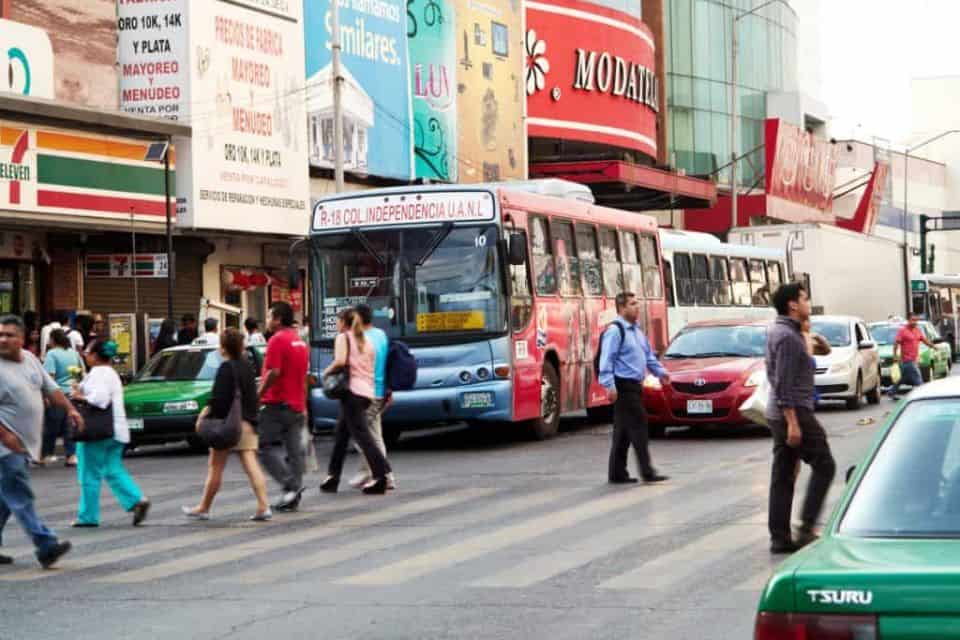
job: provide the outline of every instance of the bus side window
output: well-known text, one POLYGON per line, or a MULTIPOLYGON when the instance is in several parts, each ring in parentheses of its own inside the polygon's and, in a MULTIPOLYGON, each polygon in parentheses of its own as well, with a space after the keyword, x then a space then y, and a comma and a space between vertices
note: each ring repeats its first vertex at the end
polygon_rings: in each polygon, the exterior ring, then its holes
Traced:
POLYGON ((690 255, 682 253, 674 253, 674 263, 677 292, 676 290, 677 301, 680 306, 691 306, 695 305, 694 284, 692 277, 692 272, 690 255))
POLYGON ((728 306, 732 303, 731 288, 727 259, 722 256, 710 256, 711 295, 713 305, 728 306))
POLYGON ((607 297, 614 297, 624 289, 617 230, 605 228, 601 230, 601 256, 603 267, 604 290, 607 297))
POLYGON ((695 298, 698 305, 712 305, 711 286, 709 275, 708 262, 706 255, 700 254, 694 254, 692 257, 692 270, 694 285, 695 298))
POLYGON ((557 289, 556 268, 554 263, 552 250, 547 228, 547 224, 544 218, 535 217, 531 218, 533 263, 537 295, 556 295, 557 289))
POLYGON ((572 223, 554 219, 551 224, 551 233, 554 244, 554 254, 556 259, 557 273, 560 294, 566 296, 577 296, 581 295, 579 259, 577 257, 572 223))
POLYGON ((769 306, 771 297, 770 289, 767 278, 764 262, 758 259, 750 260, 750 277, 752 288, 752 295, 751 300, 753 306, 769 306))
POLYGON ((577 240, 577 250, 580 263, 580 268, 583 278, 584 294, 590 296, 603 296, 603 286, 601 268, 598 249, 596 228, 591 225, 580 224, 576 226, 577 240))
POLYGON ((621 240, 624 276, 624 284, 625 290, 635 294, 638 298, 643 296, 643 275, 638 256, 636 240, 636 234, 632 232, 621 232, 621 240))
MULTIPOLYGON (((532 315, 532 298, 529 277, 528 259, 521 265, 510 265, 511 291, 511 319, 513 330, 517 332, 522 331, 528 324, 532 315)), ((526 232, 517 230, 512 233, 521 234, 526 245, 526 232)))
POLYGON ((663 273, 666 286, 666 293, 667 305, 670 307, 676 307, 676 301, 674 292, 673 271, 671 263, 667 260, 663 259, 662 263, 663 273))
POLYGON ((739 306, 749 306, 751 302, 751 293, 748 270, 747 260, 742 258, 734 258, 730 260, 730 272, 732 284, 733 304, 739 306))
POLYGON ((663 290, 657 248, 656 239, 653 235, 641 234, 639 238, 640 246, 640 258, 643 274, 644 291, 647 298, 660 299, 663 297, 663 290))
POLYGON ((771 293, 774 292, 784 283, 782 271, 782 265, 777 261, 771 260, 767 262, 767 270, 769 285, 769 289, 771 293))

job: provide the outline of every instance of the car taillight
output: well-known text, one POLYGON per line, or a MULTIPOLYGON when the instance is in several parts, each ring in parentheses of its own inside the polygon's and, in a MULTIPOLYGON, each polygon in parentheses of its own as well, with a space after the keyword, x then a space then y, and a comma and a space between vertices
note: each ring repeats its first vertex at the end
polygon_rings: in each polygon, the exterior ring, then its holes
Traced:
POLYGON ((875 640, 877 636, 876 618, 871 616, 807 614, 762 612, 757 615, 754 640, 875 640))

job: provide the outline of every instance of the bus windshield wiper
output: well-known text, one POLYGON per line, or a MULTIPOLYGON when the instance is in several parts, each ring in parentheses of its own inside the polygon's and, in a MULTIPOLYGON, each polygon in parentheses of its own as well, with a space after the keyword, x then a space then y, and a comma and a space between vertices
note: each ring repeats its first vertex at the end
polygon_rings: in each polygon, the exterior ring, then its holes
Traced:
POLYGON ((454 227, 453 223, 448 221, 443 224, 443 225, 431 239, 431 240, 421 257, 415 262, 415 267, 422 267, 424 264, 432 255, 438 247, 449 235, 454 227))
POLYGON ((351 230, 352 234, 369 254, 375 258, 375 259, 381 267, 385 267, 385 260, 377 253, 372 244, 364 233, 356 228, 351 230))

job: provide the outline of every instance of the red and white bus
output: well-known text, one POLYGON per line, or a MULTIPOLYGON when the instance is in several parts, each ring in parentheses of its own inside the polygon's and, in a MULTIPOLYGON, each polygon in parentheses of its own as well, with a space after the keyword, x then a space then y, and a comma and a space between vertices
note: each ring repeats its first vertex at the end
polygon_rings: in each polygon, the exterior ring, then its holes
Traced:
MULTIPOLYGON (((397 394, 384 419, 388 435, 445 422, 524 422, 539 439, 555 436, 561 414, 586 409, 594 418, 610 414, 606 394, 593 377, 592 362, 600 331, 615 315, 614 296, 627 289, 642 299, 642 323, 656 350, 664 349, 667 337, 667 319, 656 220, 649 216, 596 206, 587 187, 555 180, 500 184, 403 187, 324 198, 315 204, 309 242, 312 295, 313 370, 321 370, 330 360, 338 310, 362 302, 374 308, 374 322, 392 338, 407 342, 419 362, 416 389, 397 394)), ((315 428, 331 427, 339 409, 316 388, 310 395, 315 428)))

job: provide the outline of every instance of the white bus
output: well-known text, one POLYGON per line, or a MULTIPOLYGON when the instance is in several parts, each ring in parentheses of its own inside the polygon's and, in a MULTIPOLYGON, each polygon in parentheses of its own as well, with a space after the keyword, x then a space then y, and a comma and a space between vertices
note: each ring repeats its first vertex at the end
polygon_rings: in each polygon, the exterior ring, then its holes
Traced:
POLYGON ((911 311, 920 315, 935 325, 942 336, 949 341, 953 354, 960 354, 960 344, 957 339, 960 335, 960 315, 956 312, 960 302, 960 274, 923 274, 914 276, 911 281, 911 311))
POLYGON ((660 236, 668 312, 668 330, 671 338, 689 323, 703 320, 724 319, 754 319, 773 318, 775 313, 771 305, 771 293, 788 279, 784 250, 723 243, 711 234, 661 229, 660 236))

